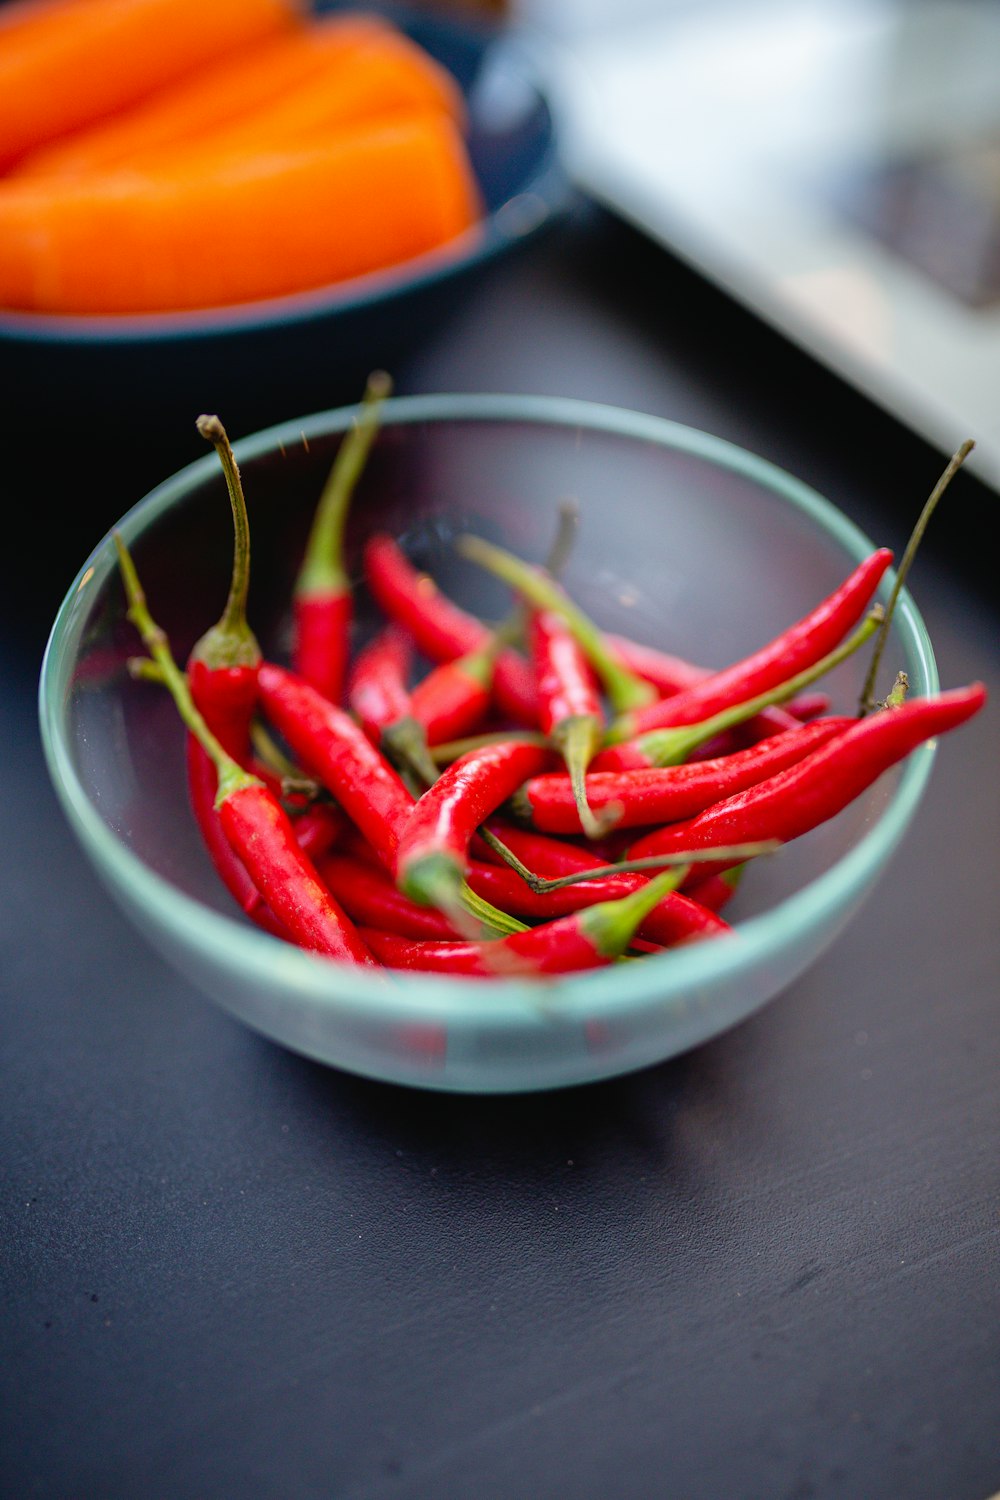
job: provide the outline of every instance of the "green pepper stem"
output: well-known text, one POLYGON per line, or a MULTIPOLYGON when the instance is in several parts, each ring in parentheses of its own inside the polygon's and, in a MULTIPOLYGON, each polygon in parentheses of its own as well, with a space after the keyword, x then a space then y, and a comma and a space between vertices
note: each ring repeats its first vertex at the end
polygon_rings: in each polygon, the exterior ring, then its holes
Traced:
POLYGON ((687 875, 689 867, 682 865, 665 871, 652 879, 643 887, 622 898, 600 903, 580 913, 580 925, 601 955, 610 958, 622 954, 628 946, 642 922, 666 895, 674 891, 687 875))
POLYGON ((356 416, 343 438, 317 505, 302 564, 295 585, 296 596, 340 592, 349 585, 343 561, 343 541, 350 502, 378 430, 381 404, 391 392, 392 384, 390 376, 381 370, 370 375, 356 416))
POLYGON ((862 718, 878 705, 874 702, 874 687, 898 598, 934 510, 957 472, 975 446, 973 440, 967 439, 952 456, 925 503, 912 531, 895 577, 879 635, 874 646, 868 672, 860 695, 859 713, 862 718))
POLYGON ((424 729, 414 718, 407 716, 385 727, 381 734, 381 748, 397 769, 407 768, 412 771, 420 782, 429 787, 437 780, 440 772, 428 749, 424 729))
POLYGON ((552 742, 562 755, 569 774, 577 810, 584 833, 591 839, 599 839, 605 836, 619 819, 614 812, 602 817, 595 815, 588 802, 586 791, 586 769, 599 748, 603 731, 601 721, 590 715, 575 715, 562 721, 552 733, 552 742))
POLYGON ((192 655, 211 669, 239 666, 256 666, 261 658, 260 648, 247 620, 247 608, 250 566, 250 535, 248 515, 239 469, 225 429, 217 415, 200 415, 196 423, 199 434, 214 446, 221 462, 231 506, 234 529, 233 561, 229 592, 224 610, 217 624, 210 628, 195 645, 192 655))
POLYGON ((209 728, 195 704, 185 675, 176 664, 166 634, 151 616, 134 562, 118 531, 113 534, 128 605, 127 617, 138 631, 158 670, 162 682, 173 698, 182 721, 209 756, 216 768, 218 780, 216 807, 232 793, 243 787, 263 784, 256 777, 247 772, 229 755, 209 728))
POLYGON ((695 850, 682 851, 658 856, 652 856, 600 866, 551 879, 540 877, 528 867, 488 828, 481 827, 478 831, 483 840, 522 878, 533 892, 540 894, 574 884, 618 874, 660 869, 680 864, 687 865, 699 862, 723 860, 737 864, 757 856, 774 852, 780 845, 779 841, 763 841, 695 850))
MULTIPOLYGON (((882 606, 875 605, 855 632, 842 644, 813 665, 766 692, 727 708, 706 719, 691 725, 652 730, 635 741, 655 765, 664 767, 683 763, 693 750, 710 739, 745 722, 765 709, 788 701, 856 652, 879 629, 883 616, 882 606)), ((613 742, 628 738, 625 724, 620 732, 612 725, 608 738, 613 742)))
POLYGON ((501 937, 528 930, 528 925, 498 908, 473 891, 469 884, 463 884, 460 899, 467 912, 481 923, 481 937, 501 937))
POLYGON ((515 741, 545 747, 549 740, 539 732, 527 730, 501 730, 443 743, 430 747, 429 753, 435 765, 446 765, 468 753, 496 743, 515 741))
POLYGON ((887 709, 891 709, 901 706, 906 700, 909 689, 909 681, 907 673, 900 669, 896 675, 892 688, 880 706, 887 709))
POLYGON ((616 713, 624 713, 653 701, 656 697, 655 688, 622 666, 608 647, 600 630, 572 600, 553 578, 502 548, 472 534, 461 534, 454 543, 460 554, 507 582, 537 607, 551 610, 563 619, 600 677, 610 703, 616 713))

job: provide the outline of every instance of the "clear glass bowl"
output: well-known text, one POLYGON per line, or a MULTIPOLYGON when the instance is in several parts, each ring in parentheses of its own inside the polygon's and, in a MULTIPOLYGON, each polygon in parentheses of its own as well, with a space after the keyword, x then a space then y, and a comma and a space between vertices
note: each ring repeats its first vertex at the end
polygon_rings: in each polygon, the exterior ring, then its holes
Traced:
MULTIPOLYGON (((50 772, 67 817, 104 884, 154 947, 219 1004, 259 1031, 298 1052, 362 1075, 449 1091, 504 1092, 570 1085, 623 1073, 678 1054, 748 1016, 796 978, 837 937, 888 861, 919 804, 934 756, 933 742, 923 746, 835 819, 750 869, 731 907, 732 937, 548 983, 366 973, 308 955, 242 922, 213 873, 186 805, 181 727, 166 693, 128 677, 125 660, 139 648, 125 611, 111 540, 106 536, 85 563, 57 615, 44 661, 40 689, 41 728, 50 772)), ((808 611, 874 546, 839 510, 785 473, 723 440, 650 416, 565 399, 465 395, 393 400, 353 507, 347 545, 355 565, 366 533, 389 528, 465 607, 499 618, 508 603, 504 588, 455 556, 449 542, 459 530, 474 529, 536 560, 548 551, 561 502, 572 496, 581 511, 578 538, 564 576, 571 593, 605 626, 712 667, 737 659, 808 611)), ((231 551, 230 513, 217 458, 211 452, 146 495, 120 522, 152 604, 180 659, 223 608, 231 551)), ((277 427, 235 443, 249 505, 253 540, 252 621, 267 651, 283 654, 290 588, 316 499, 352 408, 277 427)), ((905 668, 915 695, 937 691, 936 667, 924 626, 904 590, 886 656, 886 674, 905 668)), ((853 710, 866 664, 853 659, 827 680, 836 710, 853 710)), ((360 630, 374 618, 359 588, 360 630)))

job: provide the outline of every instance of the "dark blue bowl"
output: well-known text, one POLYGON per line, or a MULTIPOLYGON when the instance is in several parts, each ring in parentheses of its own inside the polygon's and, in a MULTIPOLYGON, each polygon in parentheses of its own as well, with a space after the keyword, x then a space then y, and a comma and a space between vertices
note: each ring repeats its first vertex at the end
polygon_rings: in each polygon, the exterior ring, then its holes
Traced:
MULTIPOLYGON (((8 421, 32 429, 43 412, 45 431, 88 432, 113 420, 120 429, 139 420, 148 441, 182 423, 186 434, 200 410, 218 410, 234 434, 355 398, 371 368, 390 368, 448 314, 488 265, 526 242, 566 207, 572 193, 559 159, 552 113, 526 58, 511 35, 501 28, 462 24, 389 6, 377 6, 455 74, 466 96, 471 124, 470 155, 487 210, 483 231, 458 257, 426 256, 389 270, 296 295, 191 313, 75 318, 0 312, 0 388, 4 389, 8 421)), ((320 11, 346 7, 318 4, 320 11)))

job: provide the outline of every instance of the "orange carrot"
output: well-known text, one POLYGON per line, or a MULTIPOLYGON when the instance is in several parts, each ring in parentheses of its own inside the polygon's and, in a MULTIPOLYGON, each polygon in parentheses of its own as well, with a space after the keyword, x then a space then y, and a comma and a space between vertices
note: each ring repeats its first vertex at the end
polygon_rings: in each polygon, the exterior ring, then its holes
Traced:
POLYGON ((182 170, 152 174, 127 172, 74 179, 0 183, 0 307, 66 314, 115 314, 197 308, 250 301, 312 288, 399 263, 451 242, 473 227, 482 207, 461 134, 450 119, 436 111, 344 131, 332 142, 246 158, 210 157, 196 172, 190 158, 182 170))
POLYGON ((199 142, 203 136, 229 126, 336 68, 347 69, 361 46, 390 31, 389 24, 376 16, 352 12, 316 18, 302 28, 282 33, 220 56, 109 119, 75 132, 22 157, 11 175, 66 174, 113 169, 125 163, 135 165, 168 148, 199 142))
POLYGON ((106 170, 104 163, 153 170, 180 168, 183 153, 252 153, 319 140, 345 125, 428 109, 440 108, 465 125, 464 99, 456 80, 421 48, 387 24, 365 21, 303 32, 271 46, 286 74, 278 80, 261 55, 247 60, 242 68, 230 62, 160 99, 97 130, 69 137, 57 146, 25 158, 15 177, 98 168, 106 170), (232 117, 223 118, 221 103, 223 99, 232 117))
POLYGON ((33 7, 23 0, 20 22, 16 17, 3 29, 0 50, 0 170, 6 169, 29 150, 126 107, 220 54, 303 23, 297 0, 118 0, 37 0, 33 7))

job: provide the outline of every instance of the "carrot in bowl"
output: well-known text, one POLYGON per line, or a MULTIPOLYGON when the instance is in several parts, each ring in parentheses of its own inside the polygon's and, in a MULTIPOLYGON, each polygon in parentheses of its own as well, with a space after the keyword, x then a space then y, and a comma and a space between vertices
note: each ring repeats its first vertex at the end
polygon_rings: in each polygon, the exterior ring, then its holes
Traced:
POLYGON ((6 170, 26 152, 132 104, 220 54, 303 24, 298 0, 147 0, 37 0, 34 6, 23 0, 17 16, 0 33, 0 170, 6 170))
MULTIPOLYGON (((207 153, 248 153, 317 141, 347 126, 363 122, 390 121, 395 115, 441 110, 463 127, 465 120, 464 100, 456 81, 422 49, 401 34, 386 35, 357 46, 348 57, 339 57, 321 73, 227 126, 202 136, 201 147, 207 153)), ((179 148, 166 149, 135 160, 135 165, 171 168, 179 148)))
POLYGON ((391 34, 390 24, 376 16, 357 12, 346 12, 316 18, 303 26, 219 55, 176 82, 158 90, 126 110, 27 154, 18 162, 12 176, 69 175, 139 164, 169 149, 201 142, 207 135, 223 130, 310 85, 317 77, 349 73, 354 59, 373 39, 391 34))
POLYGON ((186 158, 184 170, 151 174, 126 172, 68 180, 0 184, 0 307, 71 315, 120 314, 201 308, 250 301, 317 287, 405 261, 456 239, 475 225, 482 207, 461 134, 449 118, 437 112, 399 118, 383 125, 355 127, 322 144, 245 157, 186 158))

